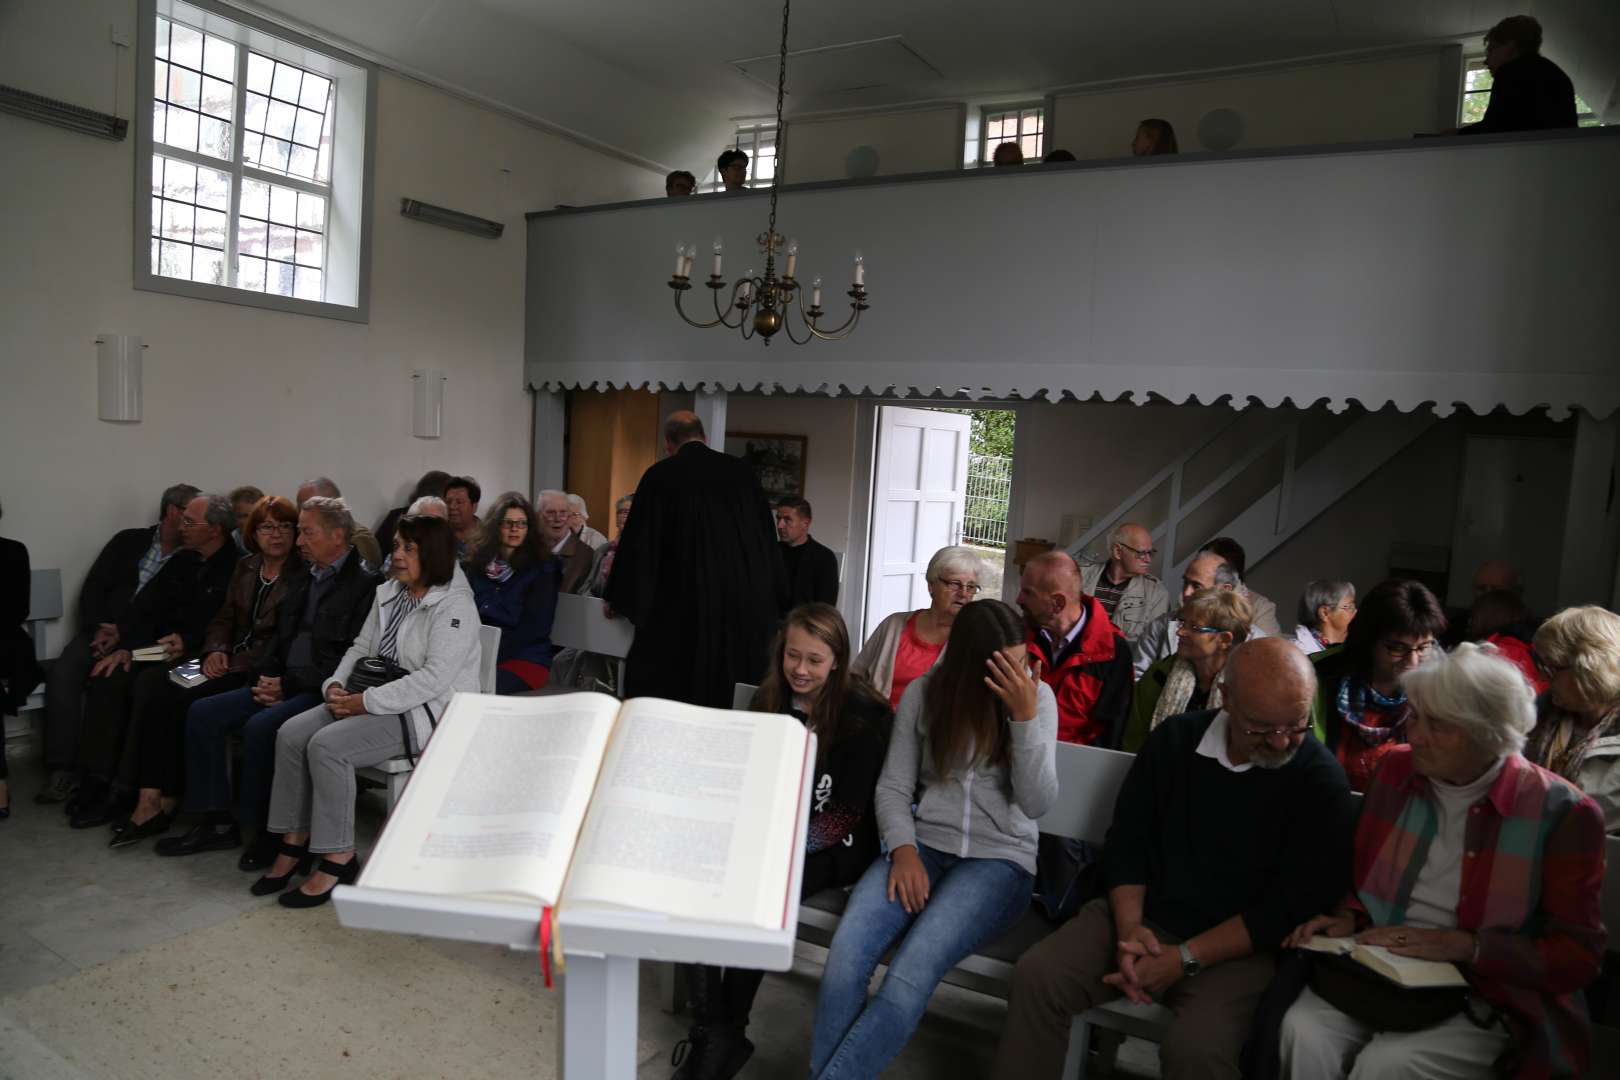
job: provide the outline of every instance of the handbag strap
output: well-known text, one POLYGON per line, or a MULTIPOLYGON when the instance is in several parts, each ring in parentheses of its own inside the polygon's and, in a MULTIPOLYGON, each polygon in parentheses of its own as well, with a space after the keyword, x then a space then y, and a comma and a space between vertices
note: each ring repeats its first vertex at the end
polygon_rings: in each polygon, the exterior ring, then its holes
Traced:
MULTIPOLYGON (((408 715, 411 710, 407 710, 399 715, 402 738, 406 756, 414 769, 419 756, 412 749, 412 743, 411 732, 408 720, 408 715)), ((430 724, 430 739, 432 731, 436 731, 437 719, 430 705, 425 703, 421 706, 427 714, 430 724)))

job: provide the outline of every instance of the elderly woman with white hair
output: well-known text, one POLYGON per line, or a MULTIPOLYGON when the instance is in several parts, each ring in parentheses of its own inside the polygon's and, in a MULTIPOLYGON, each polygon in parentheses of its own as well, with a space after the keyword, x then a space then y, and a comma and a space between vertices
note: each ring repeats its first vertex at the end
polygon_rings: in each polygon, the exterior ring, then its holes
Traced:
POLYGON ((955 619, 964 606, 976 598, 981 588, 977 580, 983 561, 971 548, 950 545, 934 553, 924 573, 931 602, 929 607, 891 614, 878 625, 852 664, 851 670, 869 681, 895 708, 909 683, 932 669, 942 656, 955 619))
POLYGON ((1385 754, 1366 793, 1356 831, 1351 892, 1335 913, 1314 918, 1297 928, 1284 944, 1301 946, 1315 936, 1348 937, 1404 957, 1454 964, 1468 982, 1463 991, 1410 990, 1388 981, 1356 979, 1357 964, 1334 961, 1313 964, 1310 983, 1283 1017, 1281 1037, 1282 1072, 1296 1079, 1579 1076, 1587 1068, 1591 1035, 1579 991, 1600 973, 1605 938, 1598 909, 1604 862, 1603 824, 1598 806, 1570 783, 1525 759, 1520 752, 1535 721, 1534 696, 1518 670, 1492 647, 1463 644, 1452 654, 1405 673, 1401 681, 1410 706, 1405 745, 1385 754))
POLYGON ((1548 690, 1538 701, 1538 723, 1529 740, 1526 757, 1577 785, 1601 807, 1608 833, 1620 833, 1620 616, 1597 605, 1569 608, 1547 619, 1534 634, 1534 651, 1551 680, 1548 690))
POLYGON ((587 505, 582 496, 568 492, 567 499, 569 509, 568 522, 570 532, 594 551, 598 551, 609 541, 605 535, 588 524, 589 516, 587 505))

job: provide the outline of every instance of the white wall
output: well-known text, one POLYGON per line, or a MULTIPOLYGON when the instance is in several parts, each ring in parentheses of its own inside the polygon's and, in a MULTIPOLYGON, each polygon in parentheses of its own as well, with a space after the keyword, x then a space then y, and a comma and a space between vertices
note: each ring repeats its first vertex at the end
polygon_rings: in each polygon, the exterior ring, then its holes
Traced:
POLYGON ((1244 134, 1235 149, 1311 145, 1404 138, 1416 133, 1455 126, 1461 51, 1454 45, 1418 54, 1350 63, 1316 65, 1263 73, 1185 80, 1146 86, 1058 94, 1055 99, 1048 148, 1067 148, 1080 159, 1126 157, 1139 120, 1153 116, 1168 120, 1175 129, 1182 153, 1205 150, 1197 138, 1198 120, 1215 107, 1236 110, 1244 119, 1244 134))
POLYGON ((870 146, 878 152, 877 176, 949 170, 960 167, 965 125, 964 105, 954 103, 936 107, 789 119, 787 131, 784 182, 794 183, 846 179, 846 157, 855 147, 870 146))
MULTIPOLYGON (((4 533, 27 543, 35 567, 61 567, 70 609, 88 564, 114 529, 151 522, 160 489, 179 480, 220 491, 247 482, 290 497, 297 482, 317 472, 334 476, 362 519, 375 522, 421 472, 436 467, 475 475, 489 494, 529 485, 530 409, 522 382, 525 210, 656 195, 662 177, 386 72, 380 79, 376 151, 370 324, 360 325, 136 291, 131 286, 135 140, 113 143, 0 114, 0 203, 7 207, 7 242, 0 260, 0 358, 6 390, 0 405, 0 498, 5 506, 4 533), (144 420, 129 426, 96 420, 94 337, 104 331, 145 338, 144 420), (410 436, 411 370, 436 366, 448 372, 443 439, 421 441, 410 436), (505 236, 489 241, 405 220, 396 209, 406 195, 506 222, 505 236)), ((8 83, 98 109, 112 109, 115 62, 120 73, 119 111, 128 117, 133 93, 133 58, 108 44, 109 24, 134 37, 135 5, 118 0, 8 6, 0 16, 0 67, 8 83)), ((50 630, 52 651, 65 641, 66 621, 50 630)))
POLYGON ((848 551, 854 459, 854 445, 857 401, 853 398, 824 398, 745 395, 728 395, 726 424, 729 433, 806 435, 806 496, 814 511, 813 537, 838 553, 848 551))

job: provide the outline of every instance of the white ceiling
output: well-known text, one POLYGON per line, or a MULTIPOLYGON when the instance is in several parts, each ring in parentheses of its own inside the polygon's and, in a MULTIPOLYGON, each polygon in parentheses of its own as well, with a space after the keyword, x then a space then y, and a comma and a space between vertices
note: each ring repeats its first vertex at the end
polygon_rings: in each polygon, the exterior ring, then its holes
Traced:
MULTIPOLYGON (((864 52, 873 63, 850 63, 852 54, 825 53, 799 61, 814 84, 794 93, 795 62, 789 59, 787 112, 819 111, 934 99, 1036 94, 1057 86, 1220 68, 1475 35, 1508 13, 1573 5, 1565 0, 1356 0, 998 0, 800 0, 794 9, 790 47, 797 51, 898 37, 864 52)), ((775 92, 731 63, 776 53, 782 9, 771 0, 241 0, 241 6, 294 21, 374 55, 388 64, 464 90, 652 162, 691 167, 706 163, 726 139, 730 118, 772 112, 775 92)), ((774 64, 749 67, 774 82, 774 64)))

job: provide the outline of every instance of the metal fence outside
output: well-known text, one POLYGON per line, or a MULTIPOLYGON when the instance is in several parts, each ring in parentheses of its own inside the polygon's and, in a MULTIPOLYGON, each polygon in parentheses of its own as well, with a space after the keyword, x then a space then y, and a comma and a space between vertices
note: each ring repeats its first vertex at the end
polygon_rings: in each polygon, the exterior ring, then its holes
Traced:
POLYGON ((969 457, 963 533, 963 544, 1004 550, 1007 542, 1007 517, 1010 495, 1012 458, 975 454, 969 457))

